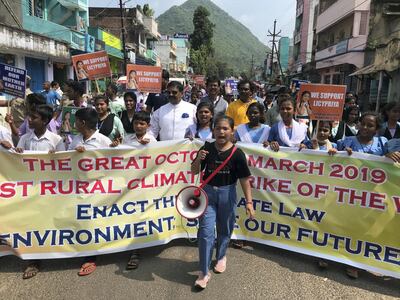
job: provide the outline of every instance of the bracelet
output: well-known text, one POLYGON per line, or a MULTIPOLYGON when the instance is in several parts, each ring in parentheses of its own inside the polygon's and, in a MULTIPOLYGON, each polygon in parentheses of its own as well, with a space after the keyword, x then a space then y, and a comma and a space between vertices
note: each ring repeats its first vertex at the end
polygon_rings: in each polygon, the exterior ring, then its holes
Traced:
POLYGON ((252 201, 248 201, 245 203, 246 205, 249 204, 253 205, 253 202, 252 201))

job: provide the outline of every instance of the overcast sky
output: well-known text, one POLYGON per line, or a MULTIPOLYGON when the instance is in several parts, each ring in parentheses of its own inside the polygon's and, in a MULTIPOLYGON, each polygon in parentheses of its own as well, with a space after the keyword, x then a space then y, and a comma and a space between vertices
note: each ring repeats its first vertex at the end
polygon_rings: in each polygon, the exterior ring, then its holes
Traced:
MULTIPOLYGON (((281 35, 292 37, 294 28, 295 16, 296 0, 211 0, 217 5, 243 24, 262 42, 266 44, 270 39, 267 35, 269 29, 272 33, 274 19, 277 19, 277 31, 282 30, 281 35)), ((147 3, 154 9, 156 17, 164 12, 173 5, 179 5, 185 2, 185 0, 155 0, 135 1, 131 0, 126 2, 126 7, 132 7, 138 4, 143 5, 147 3)), ((89 0, 90 6, 105 7, 115 7, 119 6, 119 0, 89 0)))

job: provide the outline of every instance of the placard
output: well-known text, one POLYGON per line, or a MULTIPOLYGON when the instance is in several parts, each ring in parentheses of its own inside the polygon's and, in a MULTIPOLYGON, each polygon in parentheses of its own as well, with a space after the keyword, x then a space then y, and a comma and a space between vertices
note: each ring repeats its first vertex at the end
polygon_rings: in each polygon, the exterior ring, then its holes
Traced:
POLYGON ((22 98, 25 98, 26 76, 26 70, 22 69, 9 65, 0 63, 0 93, 4 93, 22 98))
POLYGON ((346 86, 344 85, 315 84, 303 83, 300 87, 297 98, 297 106, 300 103, 302 96, 307 91, 309 95, 309 98, 306 102, 312 112, 308 114, 311 120, 316 120, 339 121, 342 119, 343 109, 345 98, 346 90, 346 86))
POLYGON ((147 66, 143 65, 127 64, 127 77, 126 90, 137 90, 141 92, 156 93, 161 93, 161 88, 162 74, 161 67, 155 66, 147 66))
POLYGON ((93 80, 101 78, 110 77, 112 73, 111 70, 108 55, 106 51, 100 51, 92 53, 72 56, 72 61, 76 74, 78 80, 93 80))

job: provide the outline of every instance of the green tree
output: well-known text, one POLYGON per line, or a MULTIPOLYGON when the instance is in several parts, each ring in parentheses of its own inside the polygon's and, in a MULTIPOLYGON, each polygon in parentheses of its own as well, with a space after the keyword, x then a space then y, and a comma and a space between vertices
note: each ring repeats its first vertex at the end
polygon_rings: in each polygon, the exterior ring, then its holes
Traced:
POLYGON ((149 4, 144 4, 143 9, 143 14, 148 17, 153 17, 154 15, 154 10, 151 8, 150 8, 149 4))
POLYGON ((213 43, 212 41, 214 24, 207 18, 210 14, 206 8, 202 6, 198 6, 194 12, 193 16, 193 20, 194 30, 189 39, 191 46, 190 54, 191 58, 191 65, 193 68, 195 73, 200 74, 205 74, 208 68, 207 63, 210 57, 212 57, 214 53, 213 43))

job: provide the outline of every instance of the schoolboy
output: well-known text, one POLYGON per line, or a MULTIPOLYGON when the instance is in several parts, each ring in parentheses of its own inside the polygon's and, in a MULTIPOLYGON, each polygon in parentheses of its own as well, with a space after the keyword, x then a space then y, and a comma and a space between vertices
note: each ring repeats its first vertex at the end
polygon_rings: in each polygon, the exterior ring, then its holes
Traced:
POLYGON ((133 119, 133 128, 135 133, 126 137, 123 142, 124 145, 134 146, 141 145, 145 145, 149 143, 150 142, 156 142, 156 140, 152 135, 147 133, 148 130, 150 126, 150 114, 147 112, 141 111, 135 113, 133 119))
MULTIPOLYGON (((83 152, 89 149, 94 149, 107 148, 112 146, 112 141, 106 136, 100 133, 97 129, 98 115, 95 109, 89 108, 81 108, 76 112, 75 117, 75 127, 79 133, 78 135, 74 136, 73 140, 69 145, 69 150, 75 150, 79 152, 83 152)), ((84 261, 78 273, 79 276, 84 276, 89 275, 96 270, 96 256, 84 257, 84 261)))
POLYGON ((28 119, 28 126, 33 131, 29 131, 21 137, 16 148, 16 152, 21 153, 25 150, 36 151, 46 151, 50 152, 61 151, 65 150, 65 148, 61 137, 47 129, 48 125, 52 119, 53 111, 51 107, 47 105, 39 105, 32 110, 29 114, 28 119))

